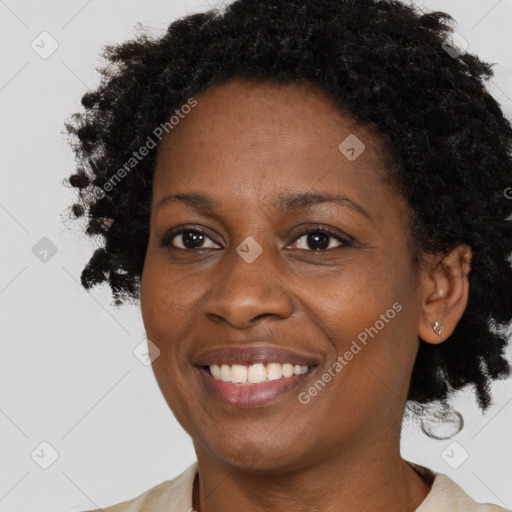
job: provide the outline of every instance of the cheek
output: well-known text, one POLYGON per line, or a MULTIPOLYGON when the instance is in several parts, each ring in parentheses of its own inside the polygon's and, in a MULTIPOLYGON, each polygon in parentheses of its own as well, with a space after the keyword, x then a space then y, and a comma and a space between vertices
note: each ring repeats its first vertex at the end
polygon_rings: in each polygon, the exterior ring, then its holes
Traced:
POLYGON ((191 369, 186 358, 186 344, 178 342, 184 338, 190 324, 190 318, 194 313, 191 303, 193 299, 190 286, 186 286, 184 280, 176 279, 177 272, 169 272, 167 265, 149 252, 146 258, 141 282, 140 303, 142 317, 147 338, 158 347, 158 354, 153 360, 151 365, 156 381, 167 404, 182 427, 188 432, 191 428, 188 403, 190 398, 187 382, 190 378, 189 373, 191 369))
POLYGON ((417 313, 414 303, 414 273, 405 258, 394 262, 390 257, 378 258, 369 254, 368 264, 340 272, 339 278, 316 284, 312 289, 307 307, 315 316, 314 320, 334 347, 331 353, 332 364, 340 363, 332 370, 342 378, 336 379, 343 388, 344 397, 351 396, 358 401, 363 399, 372 402, 383 399, 392 389, 390 397, 397 392, 401 397, 407 388, 407 382, 417 349, 417 343, 414 329, 417 313))
POLYGON ((191 316, 196 313, 194 305, 200 300, 201 293, 189 278, 180 277, 179 269, 173 269, 159 258, 148 253, 146 259, 141 282, 140 305, 145 329, 148 334, 161 339, 169 339, 169 335, 180 330, 189 321, 191 316))
POLYGON ((407 276, 403 273, 397 271, 390 265, 378 260, 373 254, 367 254, 366 261, 360 261, 341 270, 335 275, 323 280, 309 283, 309 297, 307 308, 316 312, 321 323, 332 334, 333 338, 340 337, 344 339, 355 337, 366 328, 371 326, 397 302, 403 301, 407 284, 407 276))

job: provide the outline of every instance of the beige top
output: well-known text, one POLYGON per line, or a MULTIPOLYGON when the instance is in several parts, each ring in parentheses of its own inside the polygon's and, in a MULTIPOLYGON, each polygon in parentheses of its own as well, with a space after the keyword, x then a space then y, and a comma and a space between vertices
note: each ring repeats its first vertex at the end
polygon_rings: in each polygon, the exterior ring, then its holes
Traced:
MULTIPOLYGON (((182 473, 173 479, 161 483, 133 499, 102 509, 105 512, 193 512, 192 503, 193 484, 197 473, 197 460, 182 473)), ((415 512, 511 512, 496 505, 490 504, 479 504, 469 497, 464 490, 448 477, 442 474, 437 474, 428 469, 412 463, 408 463, 415 469, 428 481, 433 481, 430 492, 415 512)))

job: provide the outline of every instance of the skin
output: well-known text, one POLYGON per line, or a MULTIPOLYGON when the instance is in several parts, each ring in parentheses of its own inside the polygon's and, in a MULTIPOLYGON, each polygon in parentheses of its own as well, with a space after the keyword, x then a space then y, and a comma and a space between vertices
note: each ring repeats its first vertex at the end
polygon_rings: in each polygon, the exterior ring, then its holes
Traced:
POLYGON ((387 183, 377 137, 368 127, 358 126, 317 89, 308 85, 283 85, 234 80, 212 87, 196 97, 198 105, 161 141, 154 178, 150 235, 141 285, 141 311, 148 339, 161 351, 152 368, 162 393, 174 414, 194 442, 200 474, 194 485, 194 508, 200 512, 281 510, 352 511, 414 511, 428 493, 431 487, 401 458, 399 447, 401 422, 419 337, 430 344, 444 341, 451 333, 466 307, 471 252, 467 246, 457 246, 447 255, 426 255, 419 268, 413 265, 407 243, 409 231, 407 203, 387 183), (315 355, 319 364, 299 390, 263 407, 239 408, 224 404, 207 392, 192 361, 198 351, 225 345, 226 341, 250 344, 257 340, 315 355), (377 321, 396 302, 403 307, 307 405, 298 401, 298 392, 309 389, 351 345, 358 335, 377 321), (330 201, 291 209, 278 209, 277 197, 289 193, 332 193, 349 197, 368 214, 330 201), (183 236, 177 235, 167 248, 159 244, 171 229, 182 226, 206 232, 202 248, 182 249, 183 236), (353 241, 349 246, 330 236, 328 248, 320 252, 307 243, 306 229, 318 228, 318 223, 353 241), (219 204, 210 211, 173 200, 157 206, 168 194, 204 193, 219 204), (363 152, 354 162, 347 159, 337 147, 351 133, 366 144, 363 152), (235 250, 250 235, 264 251, 253 263, 247 263, 235 250), (444 325, 441 337, 432 330, 434 320, 444 325))

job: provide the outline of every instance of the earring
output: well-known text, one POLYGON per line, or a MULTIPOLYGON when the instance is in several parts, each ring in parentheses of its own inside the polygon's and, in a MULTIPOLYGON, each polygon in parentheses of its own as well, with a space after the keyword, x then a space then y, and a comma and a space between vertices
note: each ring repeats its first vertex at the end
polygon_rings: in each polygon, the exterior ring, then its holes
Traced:
POLYGON ((433 330, 436 334, 440 336, 441 335, 443 331, 443 327, 439 322, 435 321, 432 325, 433 330))

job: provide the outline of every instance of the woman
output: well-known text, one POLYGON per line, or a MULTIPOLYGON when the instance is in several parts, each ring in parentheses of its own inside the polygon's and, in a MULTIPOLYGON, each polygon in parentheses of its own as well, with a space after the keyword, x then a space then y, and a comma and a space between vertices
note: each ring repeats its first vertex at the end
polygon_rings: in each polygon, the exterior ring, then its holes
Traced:
POLYGON ((399 447, 401 421, 406 404, 444 404, 452 392, 471 385, 482 410, 490 406, 490 381, 508 376, 505 328, 512 318, 511 224, 512 203, 503 193, 512 181, 512 128, 483 83, 492 73, 489 65, 451 45, 447 13, 423 14, 398 2, 319 0, 237 0, 222 13, 213 11, 177 20, 159 40, 145 37, 106 49, 102 84, 81 99, 85 110, 66 125, 74 137, 79 166, 68 182, 80 191, 72 214, 88 216, 87 234, 104 237, 105 245, 96 251, 81 275, 86 289, 107 280, 117 303, 139 299, 154 373, 168 405, 192 439, 198 459, 183 474, 125 502, 105 509, 109 512, 158 511, 362 510, 416 512, 505 510, 494 505, 479 505, 449 478, 401 459, 399 447))

